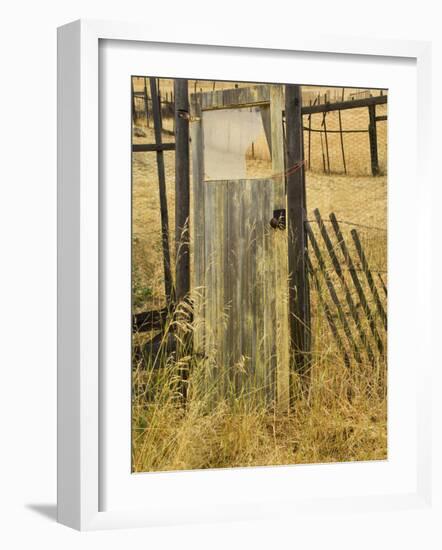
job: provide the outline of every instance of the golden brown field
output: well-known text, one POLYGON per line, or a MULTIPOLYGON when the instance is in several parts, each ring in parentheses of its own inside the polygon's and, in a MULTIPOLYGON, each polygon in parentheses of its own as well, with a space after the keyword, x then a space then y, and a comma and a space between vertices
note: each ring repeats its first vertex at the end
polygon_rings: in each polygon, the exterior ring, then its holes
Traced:
MULTIPOLYGON (((377 359, 375 367, 369 363, 346 367, 332 338, 316 295, 312 288, 312 338, 311 379, 307 393, 299 391, 293 411, 288 416, 264 409, 252 400, 237 398, 234 405, 221 402, 215 407, 209 407, 210 392, 201 392, 199 369, 202 365, 183 347, 178 362, 168 361, 165 353, 163 369, 141 369, 141 364, 136 365, 133 376, 133 471, 148 471, 384 459, 387 455, 387 397, 385 360, 377 359), (183 368, 189 370, 187 407, 183 409, 179 396, 179 374, 183 368)), ((332 174, 322 174, 322 151, 318 134, 312 134, 311 166, 306 175, 308 218, 314 220, 313 211, 317 207, 325 220, 332 211, 339 220, 360 224, 359 233, 372 268, 385 272, 387 268, 387 175, 371 177, 367 134, 346 134, 347 175, 343 175, 339 134, 329 134, 329 145, 332 174)), ((155 153, 134 153, 133 158, 133 311, 138 312, 160 308, 165 305, 160 230, 160 215, 155 153)), ((171 243, 174 235, 174 151, 164 152, 171 243)), ((368 124, 366 108, 342 112, 342 127, 352 129, 366 128, 368 124)), ((378 141, 381 172, 386 175, 387 157, 386 122, 378 123, 378 141)), ((248 174, 261 173, 271 162, 256 147, 255 158, 248 158, 248 174)), ((154 143, 153 130, 139 121, 134 143, 154 143)), ((337 115, 328 114, 327 129, 338 129, 337 115)), ((313 115, 311 128, 320 128, 323 115, 313 115)), ((144 342, 149 335, 134 335, 134 343, 144 342)), ((305 156, 308 156, 308 137, 304 132, 305 156)), ((163 134, 163 141, 173 141, 173 136, 163 134)), ((174 124, 166 119, 164 127, 172 129, 174 124)), ((386 114, 386 110, 379 109, 378 114, 386 114)), ((293 374, 294 386, 299 382, 293 374)), ((188 325, 182 330, 193 330, 188 325)), ((173 264, 174 248, 171 244, 173 264)))

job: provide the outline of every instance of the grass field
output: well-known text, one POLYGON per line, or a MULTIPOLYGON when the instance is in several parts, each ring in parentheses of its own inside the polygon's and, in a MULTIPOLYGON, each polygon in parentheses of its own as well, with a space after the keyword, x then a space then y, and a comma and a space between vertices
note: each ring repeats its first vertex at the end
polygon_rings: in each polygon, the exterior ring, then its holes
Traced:
MULTIPOLYGON (((318 300, 312 291, 312 324, 313 342, 310 366, 311 381, 307 392, 298 391, 294 410, 288 415, 282 415, 262 407, 246 396, 235 399, 234 405, 221 402, 215 407, 208 407, 211 396, 201 381, 202 360, 192 356, 185 345, 180 351, 178 362, 169 361, 164 353, 163 369, 143 369, 137 363, 133 376, 133 471, 147 471, 384 459, 387 455, 387 396, 385 360, 377 358, 375 367, 370 362, 346 367, 331 336, 318 300), (187 407, 181 407, 179 374, 184 370, 189 371, 187 407)), ((308 218, 313 220, 313 210, 318 207, 325 219, 333 211, 339 220, 356 223, 372 269, 387 272, 387 188, 386 165, 387 159, 386 122, 378 124, 378 139, 382 176, 369 177, 368 138, 366 134, 348 134, 346 146, 348 175, 342 175, 341 145, 335 134, 329 141, 332 174, 323 174, 321 146, 313 142, 311 169, 306 172, 308 218)), ((158 186, 155 153, 135 153, 133 157, 133 310, 139 312, 163 307, 165 302, 161 245, 158 186)), ((174 152, 164 152, 171 244, 174 236, 174 152)), ((368 116, 360 109, 341 113, 344 128, 358 129, 368 125, 368 116)), ((253 159, 249 157, 247 169, 251 177, 269 168, 269 160, 257 148, 253 159)), ((153 130, 139 121, 134 143, 154 143, 153 130)), ((336 129, 339 121, 328 114, 327 129, 336 129)), ((134 342, 139 343, 152 335, 134 335, 134 342)), ((320 128, 321 119, 312 118, 312 128, 320 128)), ((180 331, 192 331, 191 327, 184 321, 180 331)), ((163 134, 163 141, 173 141, 173 136, 163 134)), ((293 385, 298 388, 299 382, 294 374, 293 385)), ((172 127, 172 121, 165 121, 165 127, 172 127)))

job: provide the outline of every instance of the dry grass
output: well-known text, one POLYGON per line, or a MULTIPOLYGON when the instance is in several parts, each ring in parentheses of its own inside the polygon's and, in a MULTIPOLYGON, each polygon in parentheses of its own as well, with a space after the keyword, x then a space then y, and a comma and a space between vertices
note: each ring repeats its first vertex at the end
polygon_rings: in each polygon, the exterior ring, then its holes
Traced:
MULTIPOLYGON (((330 334, 321 306, 314 292, 312 296, 313 338, 309 391, 296 394, 294 408, 289 415, 276 414, 272 408, 265 409, 248 396, 233 396, 230 400, 217 402, 216 407, 211 406, 211 392, 203 382, 207 366, 206 362, 192 356, 185 345, 178 351, 178 362, 172 361, 160 350, 161 369, 141 369, 141 364, 135 365, 133 378, 133 470, 138 472, 189 469, 385 459, 387 455, 387 412, 386 363, 378 358, 374 367, 370 362, 347 368, 330 334), (183 408, 179 376, 183 369, 189 373, 187 406, 183 408)), ((340 143, 332 138, 329 143, 333 175, 322 174, 322 157, 314 157, 311 170, 307 172, 308 218, 313 219, 313 209, 318 207, 325 220, 330 212, 335 212, 338 219, 365 225, 358 230, 372 268, 386 272, 387 176, 374 178, 367 175, 369 168, 368 144, 359 145, 348 138, 348 172, 359 175, 340 175, 340 143)), ((161 249, 158 186, 154 153, 138 153, 133 156, 133 281, 134 311, 143 311, 164 306, 163 273, 161 249)), ((165 160, 171 243, 174 229, 174 153, 166 151, 164 155, 165 160)), ((248 174, 253 177, 268 169, 268 159, 248 159, 248 174)), ((379 144, 381 167, 386 165, 386 137, 381 130, 379 144)), ((354 119, 345 121, 344 127, 358 128, 369 123, 354 112, 354 119)), ((146 136, 134 137, 135 143, 154 142, 152 129, 142 128, 146 136)), ((336 123, 329 114, 326 127, 333 129, 336 123)), ((134 335, 134 342, 142 342, 146 335, 134 335)), ((351 138, 360 140, 363 134, 349 134, 351 138)), ((313 120, 312 127, 320 127, 321 121, 313 120)), ((346 240, 350 228, 343 225, 346 240)), ((172 141, 173 137, 164 135, 162 139, 172 141)), ((186 325, 180 330, 193 330, 186 325)))
MULTIPOLYGON (((347 368, 331 343, 321 339, 324 323, 317 323, 315 329, 319 331, 315 339, 321 349, 313 352, 308 393, 299 391, 295 397, 294 406, 290 414, 277 414, 273 408, 264 408, 249 395, 231 395, 222 400, 214 399, 215 389, 206 384, 208 362, 191 358, 184 346, 178 353, 178 361, 168 361, 162 351, 158 352, 163 362, 162 369, 143 369, 138 364, 133 377, 133 468, 134 472, 198 469, 386 459, 387 455, 387 421, 385 375, 385 363, 376 368, 368 364, 347 368), (189 374, 187 383, 188 397, 185 408, 181 398, 180 374, 184 368, 189 374)), ((299 388, 299 381, 294 377, 293 386, 299 388)))

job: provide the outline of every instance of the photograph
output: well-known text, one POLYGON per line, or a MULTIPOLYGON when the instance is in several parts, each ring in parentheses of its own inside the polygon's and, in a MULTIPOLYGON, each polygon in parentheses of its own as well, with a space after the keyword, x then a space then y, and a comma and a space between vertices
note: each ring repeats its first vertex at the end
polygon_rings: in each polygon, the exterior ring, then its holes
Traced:
POLYGON ((387 431, 388 197, 388 89, 339 87, 308 83, 278 83, 180 79, 148 74, 130 76, 131 105, 121 105, 132 118, 127 144, 131 151, 132 186, 131 237, 132 364, 120 367, 131 369, 131 460, 133 473, 384 460, 388 459, 387 431))
POLYGON ((439 348, 442 302, 439 211, 442 201, 438 139, 442 125, 442 109, 435 108, 442 83, 442 37, 439 13, 429 0, 408 6, 374 0, 362 8, 346 0, 311 4, 278 0, 267 6, 228 0, 215 8, 200 0, 160 2, 23 2, 6 4, 2 36, 5 85, 0 88, 3 106, 2 211, 2 399, 2 524, 0 548, 14 549, 120 550, 121 546, 167 550, 284 550, 296 546, 310 550, 442 550, 442 478, 436 465, 442 463, 442 373, 439 348))

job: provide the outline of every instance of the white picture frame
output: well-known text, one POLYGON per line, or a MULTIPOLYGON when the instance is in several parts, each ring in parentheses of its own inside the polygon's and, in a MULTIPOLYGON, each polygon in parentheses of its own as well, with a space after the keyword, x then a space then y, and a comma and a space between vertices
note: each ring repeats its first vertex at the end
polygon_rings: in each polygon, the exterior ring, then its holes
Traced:
MULTIPOLYGON (((423 42, 329 38, 282 37, 263 50, 263 42, 220 41, 204 44, 204 37, 191 45, 185 31, 170 38, 159 29, 155 34, 135 24, 93 21, 78 21, 60 28, 58 37, 58 285, 58 519, 60 523, 82 530, 266 517, 277 517, 324 511, 331 507, 345 511, 357 509, 367 511, 428 506, 431 499, 431 477, 430 388, 431 348, 429 339, 431 315, 422 315, 416 347, 407 353, 410 381, 412 357, 420 356, 419 375, 409 389, 415 402, 408 412, 414 431, 413 463, 407 465, 408 470, 413 469, 412 489, 406 484, 383 492, 381 487, 363 494, 351 491, 363 471, 352 469, 344 492, 339 492, 331 485, 327 494, 312 486, 331 477, 338 478, 349 465, 316 466, 320 471, 305 467, 296 474, 303 484, 312 488, 311 497, 296 498, 281 489, 289 482, 290 467, 145 475, 137 478, 132 476, 131 485, 151 484, 151 495, 165 487, 163 501, 144 506, 128 505, 130 491, 119 503, 117 491, 110 508, 103 510, 102 485, 123 462, 105 463, 103 455, 111 449, 104 439, 103 417, 107 413, 105 403, 118 383, 102 386, 103 367, 100 340, 102 336, 100 304, 106 297, 103 288, 102 233, 107 227, 100 222, 103 190, 100 186, 100 100, 100 45, 103 41, 131 45, 154 44, 158 54, 157 65, 161 68, 160 44, 174 51, 192 52, 197 47, 199 54, 209 59, 214 46, 231 60, 246 53, 284 57, 298 51, 304 55, 331 56, 341 59, 359 56, 375 56, 381 62, 394 63, 406 58, 416 65, 417 95, 410 90, 417 116, 417 126, 413 140, 406 146, 415 147, 412 153, 419 164, 419 188, 415 196, 403 201, 406 210, 414 203, 419 235, 428 234, 431 221, 431 185, 428 168, 430 104, 428 83, 430 78, 430 44, 423 42), (203 489, 216 482, 219 489, 227 481, 227 477, 237 485, 251 489, 248 501, 229 502, 228 498, 211 499, 203 489), (191 487, 195 493, 185 510, 168 499, 176 487, 188 495, 191 487), (252 490, 258 480, 273 491, 258 498, 252 490)), ((431 312, 431 294, 430 239, 425 239, 426 245, 415 251, 416 268, 411 269, 410 280, 420 281, 412 306, 415 312, 431 312)), ((192 77, 192 70, 176 61, 175 76, 192 77)), ((393 400, 389 412, 400 415, 405 402, 393 400)), ((130 414, 120 401, 114 409, 127 419, 130 414)), ((259 79, 274 81, 275 75, 268 67, 259 79)), ((199 78, 217 78, 212 75, 199 72, 199 78)), ((407 433, 400 433, 397 440, 405 441, 407 433)), ((371 475, 375 475, 377 466, 373 464, 371 475)), ((127 421, 125 426, 119 434, 127 433, 127 421)), ((105 62, 115 62, 111 56, 105 62)))

